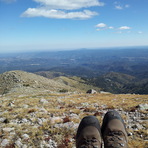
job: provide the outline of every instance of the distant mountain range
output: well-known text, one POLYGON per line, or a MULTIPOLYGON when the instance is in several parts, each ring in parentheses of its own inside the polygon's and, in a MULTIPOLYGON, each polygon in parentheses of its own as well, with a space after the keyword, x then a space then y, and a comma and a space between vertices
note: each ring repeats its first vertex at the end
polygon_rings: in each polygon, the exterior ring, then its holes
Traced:
POLYGON ((75 76, 79 79, 83 80, 83 84, 91 86, 96 87, 102 90, 107 91, 114 93, 133 93, 148 94, 148 47, 129 47, 131 48, 102 49, 96 50, 98 49, 85 49, 69 51, 35 52, 30 53, 2 54, 0 56, 0 73, 12 70, 21 70, 38 74, 51 79, 62 76, 60 79, 66 76, 66 80, 75 76))

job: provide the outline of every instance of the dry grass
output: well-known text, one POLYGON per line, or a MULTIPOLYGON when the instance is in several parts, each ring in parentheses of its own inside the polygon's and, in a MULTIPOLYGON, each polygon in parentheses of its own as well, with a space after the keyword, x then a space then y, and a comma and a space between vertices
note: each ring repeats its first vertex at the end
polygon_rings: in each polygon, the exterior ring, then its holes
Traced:
MULTIPOLYGON (((52 139, 56 141, 59 148, 62 147, 72 148, 74 146, 75 142, 74 138, 76 133, 77 127, 73 128, 65 127, 54 127, 54 124, 58 123, 57 125, 61 124, 60 123, 64 124, 61 119, 59 122, 51 122, 52 117, 58 117, 62 119, 69 116, 69 121, 77 125, 84 116, 88 115, 92 115, 96 114, 101 123, 105 110, 106 111, 109 109, 116 109, 120 110, 121 108, 125 111, 129 111, 134 108, 139 104, 143 104, 148 102, 148 95, 133 95, 129 94, 125 95, 105 94, 72 94, 64 93, 66 94, 55 93, 53 94, 45 93, 42 94, 33 95, 27 96, 8 96, 0 98, 1 103, 0 106, 0 118, 6 118, 8 122, 4 123, 0 123, 0 139, 10 139, 12 145, 18 138, 22 138, 22 134, 27 134, 31 137, 27 140, 22 140, 22 143, 34 147, 40 147, 40 141, 52 139), (14 128, 14 131, 8 132, 1 130, 6 127, 14 128), (31 124, 23 122, 14 124, 14 120, 19 122, 23 120, 23 119, 27 119, 31 124), (49 102, 44 103, 40 102, 41 99, 45 99, 49 102), (40 125, 38 119, 45 119, 40 125), (74 114, 77 117, 70 116, 74 114)), ((129 132, 133 132, 134 136, 129 136, 129 148, 146 148, 148 143, 143 139, 146 139, 147 131, 145 130, 133 131, 130 129, 128 129, 129 132), (141 137, 138 135, 144 135, 141 137)), ((123 119, 125 120, 127 119, 126 115, 122 114, 123 119)), ((147 129, 147 122, 142 123, 147 129)))

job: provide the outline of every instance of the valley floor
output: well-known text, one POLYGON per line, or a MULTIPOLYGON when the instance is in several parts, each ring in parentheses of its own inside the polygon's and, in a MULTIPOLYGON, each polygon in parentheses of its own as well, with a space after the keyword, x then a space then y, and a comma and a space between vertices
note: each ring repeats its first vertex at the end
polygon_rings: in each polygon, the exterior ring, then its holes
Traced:
POLYGON ((0 99, 0 147, 7 147, 14 148, 12 147, 23 148, 75 148, 75 137, 78 125, 82 118, 87 115, 94 115, 98 118, 101 124, 104 115, 108 110, 113 109, 117 110, 122 116, 126 124, 127 129, 128 133, 129 143, 129 148, 144 148, 148 147, 147 131, 148 127, 147 109, 148 101, 148 95, 143 95, 123 94, 119 95, 113 94, 93 94, 75 93, 77 92, 69 93, 49 93, 41 93, 39 94, 26 96, 26 95, 1 96, 0 99))

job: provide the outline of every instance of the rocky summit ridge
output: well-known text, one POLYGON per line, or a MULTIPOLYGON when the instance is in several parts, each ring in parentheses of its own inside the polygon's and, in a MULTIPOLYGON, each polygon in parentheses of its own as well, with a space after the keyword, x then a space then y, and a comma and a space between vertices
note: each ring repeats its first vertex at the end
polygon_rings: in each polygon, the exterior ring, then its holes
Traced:
POLYGON ((71 90, 72 92, 72 88, 66 85, 44 77, 31 73, 23 71, 11 71, 0 74, 0 94, 12 93, 16 93, 25 94, 23 93, 29 94, 34 92, 45 91, 59 91, 60 89, 64 89, 71 90))

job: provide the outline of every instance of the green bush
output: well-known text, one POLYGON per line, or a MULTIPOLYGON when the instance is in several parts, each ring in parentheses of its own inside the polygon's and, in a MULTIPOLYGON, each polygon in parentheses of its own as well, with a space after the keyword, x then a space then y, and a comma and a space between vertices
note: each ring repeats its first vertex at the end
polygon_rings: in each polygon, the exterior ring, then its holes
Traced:
POLYGON ((68 90, 66 89, 62 89, 60 90, 59 91, 59 92, 64 93, 68 92, 68 90))

